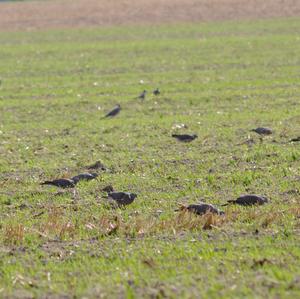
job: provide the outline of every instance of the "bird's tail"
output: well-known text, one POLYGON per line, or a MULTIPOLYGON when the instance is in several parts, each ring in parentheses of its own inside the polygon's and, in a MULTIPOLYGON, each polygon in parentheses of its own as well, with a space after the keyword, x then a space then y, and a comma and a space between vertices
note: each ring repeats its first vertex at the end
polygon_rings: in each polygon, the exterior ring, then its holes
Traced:
POLYGON ((40 185, 50 185, 53 183, 50 181, 47 181, 40 183, 40 185))

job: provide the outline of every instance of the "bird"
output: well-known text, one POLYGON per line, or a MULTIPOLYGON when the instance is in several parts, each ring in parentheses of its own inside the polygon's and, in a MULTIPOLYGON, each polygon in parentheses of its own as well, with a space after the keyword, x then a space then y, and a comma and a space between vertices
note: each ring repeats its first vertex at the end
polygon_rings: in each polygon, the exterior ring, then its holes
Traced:
POLYGON ((172 134, 172 138, 173 137, 180 141, 185 142, 190 142, 197 138, 198 136, 195 134, 191 135, 187 134, 172 134))
POLYGON ((112 200, 119 206, 123 206, 131 204, 137 196, 137 194, 132 193, 128 192, 124 192, 112 191, 113 192, 108 192, 108 198, 112 200))
POLYGON ((43 185, 51 185, 62 188, 71 188, 75 187, 75 183, 76 184, 72 179, 63 178, 59 178, 61 179, 57 179, 50 181, 46 181, 40 184, 43 185))
POLYGON ((259 127, 255 129, 250 130, 254 132, 255 132, 260 135, 271 135, 273 133, 271 129, 269 128, 259 127))
POLYGON ((300 142, 300 135, 299 137, 293 138, 288 142, 300 142))
POLYGON ((107 170, 106 166, 100 161, 99 160, 94 163, 86 167, 87 169, 91 170, 95 170, 99 169, 104 171, 107 170))
POLYGON ((105 187, 101 189, 101 191, 109 193, 109 192, 113 192, 114 190, 113 186, 112 185, 109 185, 105 186, 105 187))
POLYGON ((87 181, 92 180, 98 177, 98 174, 96 173, 83 173, 79 174, 71 178, 72 181, 76 184, 80 181, 85 180, 87 181))
POLYGON ((186 210, 190 212, 194 213, 198 215, 203 215, 207 213, 217 214, 220 215, 224 215, 225 213, 214 206, 213 205, 201 202, 197 204, 191 204, 187 206, 183 206, 179 209, 182 210, 186 210))
POLYGON ((146 96, 147 92, 145 89, 136 99, 139 99, 144 100, 146 96))
POLYGON ((258 205, 262 205, 268 202, 269 201, 268 198, 262 196, 251 194, 247 195, 243 195, 239 197, 235 200, 228 200, 226 204, 222 205, 225 206, 229 204, 236 204, 244 206, 258 205))
POLYGON ((111 117, 113 117, 117 115, 121 110, 121 107, 118 103, 113 109, 104 116, 104 118, 111 117))
POLYGON ((157 88, 153 91, 153 95, 157 96, 158 94, 159 96, 160 92, 159 88, 157 88))

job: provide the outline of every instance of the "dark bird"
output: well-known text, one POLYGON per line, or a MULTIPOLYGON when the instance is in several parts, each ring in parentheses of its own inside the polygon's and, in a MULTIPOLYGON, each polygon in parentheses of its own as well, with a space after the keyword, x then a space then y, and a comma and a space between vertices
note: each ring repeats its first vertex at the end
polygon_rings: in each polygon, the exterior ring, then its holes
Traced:
POLYGON ((200 202, 199 204, 191 204, 187 206, 183 206, 179 209, 182 210, 186 210, 190 212, 194 213, 198 215, 203 215, 207 213, 218 214, 218 215, 222 215, 226 214, 222 211, 221 211, 214 206, 213 205, 200 202))
POLYGON ((114 200, 117 205, 119 206, 123 206, 131 204, 137 196, 137 194, 126 192, 120 192, 114 191, 108 193, 108 198, 114 200))
POLYGON ((113 109, 104 116, 104 118, 111 117, 113 117, 117 115, 121 110, 121 107, 118 103, 113 109))
POLYGON ((268 199, 265 197, 257 195, 249 194, 251 195, 243 195, 239 197, 235 200, 229 200, 226 205, 225 203, 223 206, 225 206, 229 204, 236 204, 245 206, 258 205, 262 205, 268 202, 268 199))
POLYGON ((72 179, 60 178, 62 179, 57 179, 50 181, 46 181, 40 184, 43 185, 51 185, 62 188, 71 188, 75 187, 75 183, 76 184, 72 179))
POLYGON ((271 129, 262 127, 259 127, 255 129, 250 130, 254 132, 255 132, 260 135, 271 135, 273 133, 271 129))
POLYGON ((77 175, 71 178, 72 181, 76 184, 80 181, 84 180, 87 181, 92 180, 98 177, 98 174, 96 173, 84 173, 77 175))
POLYGON ((137 98, 138 99, 144 100, 146 96, 147 92, 145 89, 137 98))
POLYGON ((295 138, 294 138, 289 141, 291 142, 300 142, 300 136, 295 138))
POLYGON ((158 94, 159 96, 160 92, 159 88, 157 88, 153 91, 153 95, 157 96, 158 94))
POLYGON ((191 135, 187 134, 172 134, 172 138, 173 137, 180 141, 185 142, 190 142, 197 138, 198 136, 195 134, 191 135))

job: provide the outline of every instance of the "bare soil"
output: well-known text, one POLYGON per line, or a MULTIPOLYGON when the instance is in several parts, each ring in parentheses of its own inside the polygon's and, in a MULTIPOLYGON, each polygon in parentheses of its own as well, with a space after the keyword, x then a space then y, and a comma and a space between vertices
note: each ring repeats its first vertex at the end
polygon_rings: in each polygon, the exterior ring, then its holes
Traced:
POLYGON ((4 31, 48 29, 51 28, 75 28, 129 24, 157 24, 183 22, 199 22, 217 20, 252 19, 300 16, 300 0, 179 0, 68 0, 54 0, 52 1, 1 2, 0 3, 0 30, 4 31))

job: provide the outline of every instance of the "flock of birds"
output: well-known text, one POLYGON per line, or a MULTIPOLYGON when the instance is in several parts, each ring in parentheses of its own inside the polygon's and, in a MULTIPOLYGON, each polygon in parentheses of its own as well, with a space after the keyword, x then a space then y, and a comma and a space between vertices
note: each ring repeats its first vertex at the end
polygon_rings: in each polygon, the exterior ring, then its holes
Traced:
MULTIPOLYGON (((89 181, 97 178, 98 174, 94 172, 82 173, 70 178, 61 178, 52 180, 48 180, 40 184, 42 185, 50 185, 62 188, 73 188, 81 181, 89 181)), ((107 197, 110 201, 112 203, 118 207, 126 206, 132 203, 137 196, 137 194, 129 192, 115 191, 110 185, 101 190, 107 193, 107 197)), ((200 202, 201 203, 187 205, 183 205, 175 211, 182 210, 194 213, 198 215, 203 215, 209 213, 221 215, 226 214, 213 205, 208 203, 200 202)), ((235 204, 243 206, 263 205, 269 201, 266 197, 254 194, 250 194, 246 195, 243 195, 234 200, 228 200, 227 203, 222 205, 223 206, 230 204, 235 204)), ((181 142, 191 142, 198 137, 196 134, 172 134, 171 136, 181 142)), ((256 133, 261 137, 273 134, 272 128, 259 127, 258 128, 250 130, 256 133)), ((106 114, 103 118, 112 118, 119 114, 121 110, 121 107, 118 103, 113 109, 106 114)), ((98 161, 89 168, 92 169, 103 168, 102 164, 98 161)), ((147 93, 145 89, 136 99, 145 100, 147 93)), ((157 96, 161 94, 158 88, 153 91, 153 95, 157 96)), ((290 140, 290 142, 300 142, 300 136, 290 140)))

